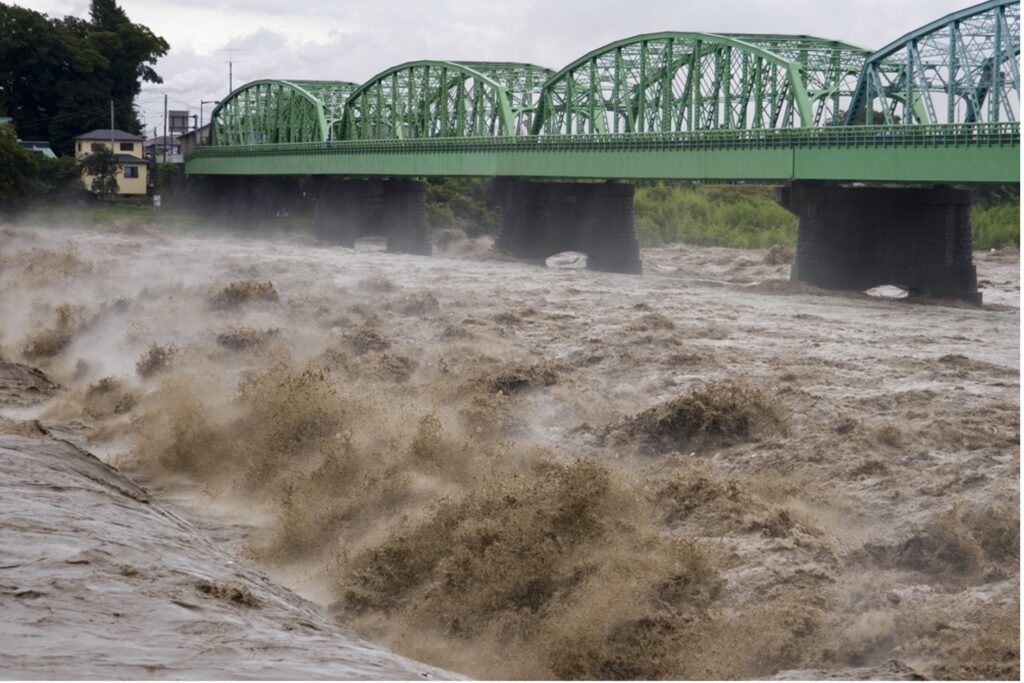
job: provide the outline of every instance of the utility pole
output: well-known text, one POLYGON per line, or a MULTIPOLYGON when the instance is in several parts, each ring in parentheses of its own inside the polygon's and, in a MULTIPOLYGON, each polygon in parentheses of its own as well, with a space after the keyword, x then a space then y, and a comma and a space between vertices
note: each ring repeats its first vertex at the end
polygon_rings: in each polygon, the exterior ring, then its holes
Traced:
POLYGON ((112 97, 110 100, 110 132, 111 152, 114 152, 114 131, 115 127, 114 110, 114 101, 112 97))
POLYGON ((164 130, 163 147, 164 145, 163 163, 166 163, 167 159, 167 137, 168 115, 168 97, 165 93, 164 102, 164 130))
POLYGON ((205 104, 211 103, 215 105, 221 102, 218 100, 201 100, 200 104, 199 127, 202 128, 204 120, 203 113, 205 104))
POLYGON ((241 51, 240 49, 234 48, 229 44, 228 48, 221 50, 223 52, 227 52, 229 56, 229 62, 228 60, 229 70, 229 93, 233 91, 233 53, 237 51, 241 51))

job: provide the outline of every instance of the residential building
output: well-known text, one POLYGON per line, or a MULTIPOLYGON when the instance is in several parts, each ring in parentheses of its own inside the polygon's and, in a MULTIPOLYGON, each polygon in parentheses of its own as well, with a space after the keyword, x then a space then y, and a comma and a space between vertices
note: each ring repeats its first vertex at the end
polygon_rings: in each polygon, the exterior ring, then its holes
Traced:
POLYGON ((179 164, 184 162, 181 147, 180 138, 173 135, 167 136, 157 136, 146 140, 144 146, 144 156, 148 159, 156 163, 170 163, 179 164))
MULTIPOLYGON (((146 195, 148 185, 148 164, 142 157, 143 138, 120 130, 98 129, 75 138, 75 158, 80 160, 92 153, 103 148, 111 149, 115 155, 119 166, 118 181, 118 195, 146 195)), ((83 173, 83 182, 86 188, 91 188, 93 177, 83 173)))
POLYGON ((208 124, 202 127, 183 134, 179 137, 180 148, 183 159, 197 146, 206 144, 209 137, 210 125, 208 124))

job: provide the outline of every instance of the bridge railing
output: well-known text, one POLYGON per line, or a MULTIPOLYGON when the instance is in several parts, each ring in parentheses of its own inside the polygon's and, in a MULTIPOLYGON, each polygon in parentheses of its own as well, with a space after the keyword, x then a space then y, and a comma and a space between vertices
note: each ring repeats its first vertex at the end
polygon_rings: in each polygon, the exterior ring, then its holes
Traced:
POLYGON ((810 128, 733 130, 726 129, 664 133, 548 135, 505 137, 429 138, 397 140, 328 141, 321 143, 287 143, 221 147, 201 146, 189 153, 186 162, 206 158, 241 158, 300 155, 304 156, 370 154, 453 154, 488 152, 595 152, 636 151, 707 151, 808 148, 835 148, 1009 146, 1020 144, 1020 122, 927 125, 853 126, 810 128))

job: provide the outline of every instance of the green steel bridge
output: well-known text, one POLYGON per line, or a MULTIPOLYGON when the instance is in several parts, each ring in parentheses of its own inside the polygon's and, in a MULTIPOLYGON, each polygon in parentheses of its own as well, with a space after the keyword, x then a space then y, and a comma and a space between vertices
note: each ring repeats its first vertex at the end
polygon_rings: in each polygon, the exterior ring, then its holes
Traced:
POLYGON ((809 36, 670 32, 640 35, 600 47, 557 71, 527 63, 419 61, 388 68, 361 85, 344 81, 258 80, 237 88, 214 109, 208 142, 187 156, 186 172, 196 175, 402 177, 459 176, 595 179, 659 179, 928 183, 1019 182, 1020 0, 989 0, 929 23, 874 52, 841 42, 809 36))
POLYGON ((295 203, 311 208, 315 234, 345 247, 370 234, 387 236, 389 250, 430 254, 424 177, 485 176, 502 222, 497 247, 517 257, 537 260, 566 249, 586 252, 590 269, 639 274, 642 267, 633 221, 633 188, 626 180, 769 181, 780 185, 779 202, 800 218, 793 278, 826 288, 865 289, 881 284, 899 284, 911 290, 980 302, 971 246, 971 192, 951 186, 972 183, 1020 183, 1020 0, 987 0, 914 30, 875 52, 813 36, 671 32, 638 35, 597 48, 557 71, 528 63, 416 61, 389 68, 364 83, 260 79, 234 90, 213 112, 208 142, 188 155, 186 171, 201 177, 208 201, 227 219, 259 220, 295 203))

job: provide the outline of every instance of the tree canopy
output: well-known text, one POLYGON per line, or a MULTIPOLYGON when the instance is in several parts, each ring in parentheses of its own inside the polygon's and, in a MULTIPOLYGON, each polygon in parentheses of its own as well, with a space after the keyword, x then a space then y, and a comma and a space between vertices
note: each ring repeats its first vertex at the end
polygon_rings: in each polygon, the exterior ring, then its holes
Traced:
POLYGON ((14 129, 9 125, 0 125, 0 216, 19 206, 26 200, 32 187, 37 171, 36 162, 31 154, 18 145, 14 133, 14 129))
POLYGON ((141 133, 142 125, 132 104, 144 82, 161 83, 162 79, 152 66, 170 49, 168 43, 145 26, 131 22, 116 0, 92 0, 89 19, 70 17, 56 19, 32 10, 0 2, 0 115, 11 116, 21 139, 47 139, 58 154, 69 154, 72 149, 74 136, 98 128, 109 128, 109 103, 112 98, 115 104, 115 127, 137 134, 141 133))

